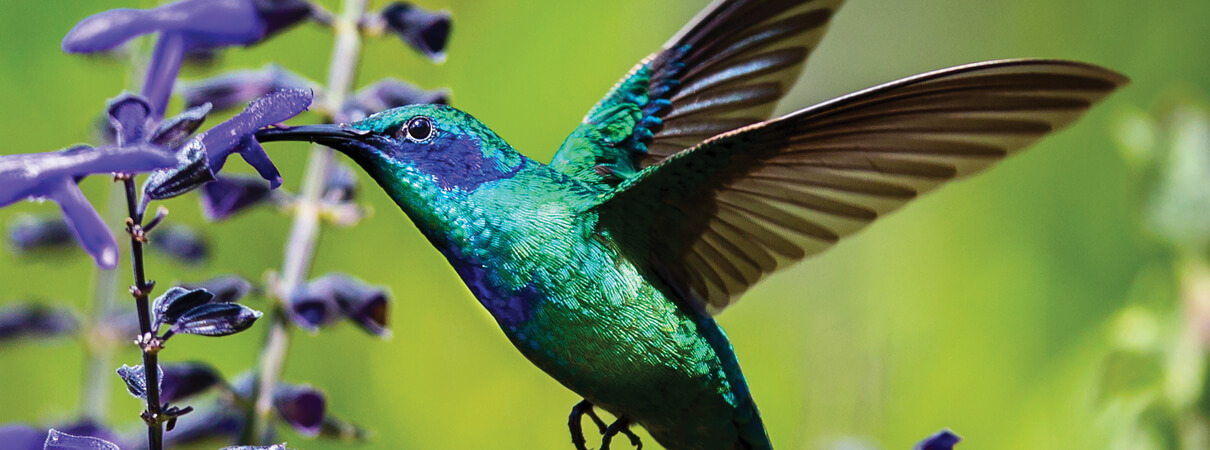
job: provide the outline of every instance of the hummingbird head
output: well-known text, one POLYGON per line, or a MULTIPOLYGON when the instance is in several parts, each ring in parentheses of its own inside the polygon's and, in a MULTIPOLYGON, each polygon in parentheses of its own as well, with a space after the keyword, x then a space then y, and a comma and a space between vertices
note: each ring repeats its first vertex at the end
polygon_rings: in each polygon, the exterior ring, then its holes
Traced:
POLYGON ((473 208, 473 194, 482 187, 514 177, 529 161, 483 124, 468 114, 444 105, 411 105, 384 111, 352 124, 312 125, 262 130, 256 134, 259 141, 310 141, 329 147, 347 155, 372 176, 376 181, 432 240, 450 230, 450 208, 473 208))
POLYGON ((457 190, 471 192, 486 183, 512 177, 520 168, 525 159, 491 130, 467 113, 448 106, 424 104, 406 106, 385 111, 351 124, 315 125, 263 130, 256 135, 259 141, 310 141, 324 145, 346 154, 373 176, 388 191, 399 182, 428 184, 445 191, 457 190))

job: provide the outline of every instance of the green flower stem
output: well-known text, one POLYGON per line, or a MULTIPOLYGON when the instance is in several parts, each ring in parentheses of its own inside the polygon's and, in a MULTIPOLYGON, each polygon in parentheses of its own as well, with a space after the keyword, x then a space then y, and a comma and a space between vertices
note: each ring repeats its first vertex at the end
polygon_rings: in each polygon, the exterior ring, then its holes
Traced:
MULTIPOLYGON (((249 416, 250 422, 241 441, 254 444, 268 444, 272 438, 272 421, 273 392, 281 377, 289 347, 289 326, 285 314, 285 304, 304 283, 312 265, 315 248, 320 232, 321 197, 327 176, 334 159, 334 151, 315 144, 311 149, 284 254, 283 267, 274 292, 277 302, 270 312, 270 326, 260 358, 255 381, 253 409, 249 416)), ((361 38, 358 28, 358 22, 367 9, 367 0, 344 0, 341 13, 332 23, 336 38, 329 69, 326 104, 317 109, 333 113, 340 110, 351 90, 361 52, 361 38)))

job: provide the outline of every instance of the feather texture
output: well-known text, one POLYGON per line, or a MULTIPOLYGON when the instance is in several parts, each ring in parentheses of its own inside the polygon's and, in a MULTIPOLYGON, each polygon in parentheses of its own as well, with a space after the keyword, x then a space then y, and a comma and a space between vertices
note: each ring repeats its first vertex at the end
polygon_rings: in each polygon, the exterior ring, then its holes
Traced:
POLYGON ((1095 66, 1065 61, 1011 60, 961 66, 912 77, 852 94, 778 118, 724 133, 648 167, 620 185, 597 206, 601 225, 636 259, 649 262, 651 270, 697 307, 717 314, 766 275, 827 248, 913 198, 951 180, 971 175, 1074 121, 1094 103, 1128 81, 1120 75, 1095 66))
POLYGON ((716 135, 768 119, 776 105, 800 75, 802 66, 823 35, 832 17, 841 4, 841 0, 729 0, 716 2, 667 43, 662 50, 643 60, 602 100, 593 108, 556 154, 551 164, 556 169, 592 184, 614 185, 640 169, 716 135))

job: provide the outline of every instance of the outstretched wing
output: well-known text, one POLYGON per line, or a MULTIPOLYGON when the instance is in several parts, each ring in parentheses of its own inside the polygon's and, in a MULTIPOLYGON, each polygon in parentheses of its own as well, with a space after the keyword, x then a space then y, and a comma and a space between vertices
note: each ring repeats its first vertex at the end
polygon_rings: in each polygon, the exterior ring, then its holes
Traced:
POLYGON ((1128 81, 1124 77, 1107 69, 1071 61, 1013 60, 959 66, 896 81, 807 108, 786 116, 720 135, 645 169, 621 185, 597 207, 601 227, 627 252, 696 307, 717 313, 769 273, 821 251, 919 195, 947 181, 971 175, 1074 121, 1097 101, 1128 81))
POLYGON ((604 187, 615 185, 644 167, 719 134, 768 119, 778 100, 788 91, 800 74, 803 63, 822 37, 841 0, 720 0, 711 5, 666 44, 663 49, 642 61, 595 106, 563 144, 550 163, 552 167, 583 181, 604 187))

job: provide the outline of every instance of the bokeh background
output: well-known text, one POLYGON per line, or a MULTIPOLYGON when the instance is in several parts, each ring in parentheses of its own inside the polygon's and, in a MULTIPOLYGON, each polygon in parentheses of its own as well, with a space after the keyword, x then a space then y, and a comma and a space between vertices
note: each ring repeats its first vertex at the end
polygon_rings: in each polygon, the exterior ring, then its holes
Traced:
MULTIPOLYGON (((1199 100, 1210 86, 1210 3, 1200 0, 1145 2, 1054 0, 849 0, 781 110, 788 111, 885 81, 961 63, 1012 57, 1067 58, 1097 63, 1128 74, 1135 82, 1072 127, 981 176, 939 190, 825 253, 766 281, 718 319, 734 344, 775 445, 782 449, 903 448, 946 426, 965 437, 968 449, 1175 448, 1183 443, 1138 428, 1157 395, 1149 383, 1164 384, 1166 363, 1156 363, 1159 376, 1136 368, 1149 362, 1108 364, 1122 345, 1121 322, 1142 323, 1164 356, 1164 336, 1182 334, 1181 275, 1190 259, 1144 232, 1147 181, 1114 144, 1124 118, 1162 114, 1172 101, 1199 100), (1125 385, 1124 401, 1106 385, 1125 385)), ((294 332, 285 378, 325 389, 331 411, 375 431, 374 440, 362 445, 304 440, 288 431, 282 437, 296 448, 567 448, 566 414, 578 398, 529 364, 510 344, 436 251, 378 190, 367 184, 362 198, 376 213, 357 228, 324 230, 313 274, 340 270, 392 288, 392 340, 372 340, 347 323, 314 336, 294 332)), ((455 25, 445 64, 433 65, 394 39, 370 40, 358 79, 362 83, 393 75, 429 88, 451 87, 453 104, 477 116, 524 153, 546 161, 591 105, 635 62, 658 47, 708 2, 701 0, 522 1, 421 0, 422 6, 452 10, 455 25)), ((152 1, 5 3, 0 9, 0 154, 41 152, 85 141, 101 107, 128 82, 125 65, 61 54, 58 42, 77 20, 109 7, 152 7, 152 1)), ((83 346, 71 340, 0 346, 0 422, 49 423, 74 417, 81 389, 83 346)), ((256 280, 280 266, 289 217, 266 208, 217 224, 204 224, 194 195, 169 202, 172 221, 199 225, 211 242, 214 257, 201 265, 184 266, 152 253, 148 275, 159 281, 195 281, 230 272, 256 280)), ((87 310, 93 271, 90 259, 77 250, 21 256, 0 249, 0 306, 20 299, 42 299, 87 310)), ((258 68, 272 60, 319 81, 326 75, 331 35, 319 26, 306 25, 263 46, 227 51, 218 68, 258 68)), ((266 326, 259 324, 247 333, 223 339, 179 338, 161 355, 166 361, 205 360, 232 377, 254 364, 266 326)), ((269 149, 293 191, 300 181, 306 146, 275 145, 269 149)), ((111 424, 133 429, 140 406, 112 376, 111 424)), ((0 229, 25 213, 54 213, 54 204, 22 203, 0 211, 0 229)), ((104 204, 106 179, 96 176, 82 184, 95 203, 104 204)), ((132 345, 117 360, 133 364, 139 359, 132 345)), ((1197 366, 1200 353, 1174 358, 1197 366)), ((196 79, 210 72, 194 70, 183 74, 196 79)))

